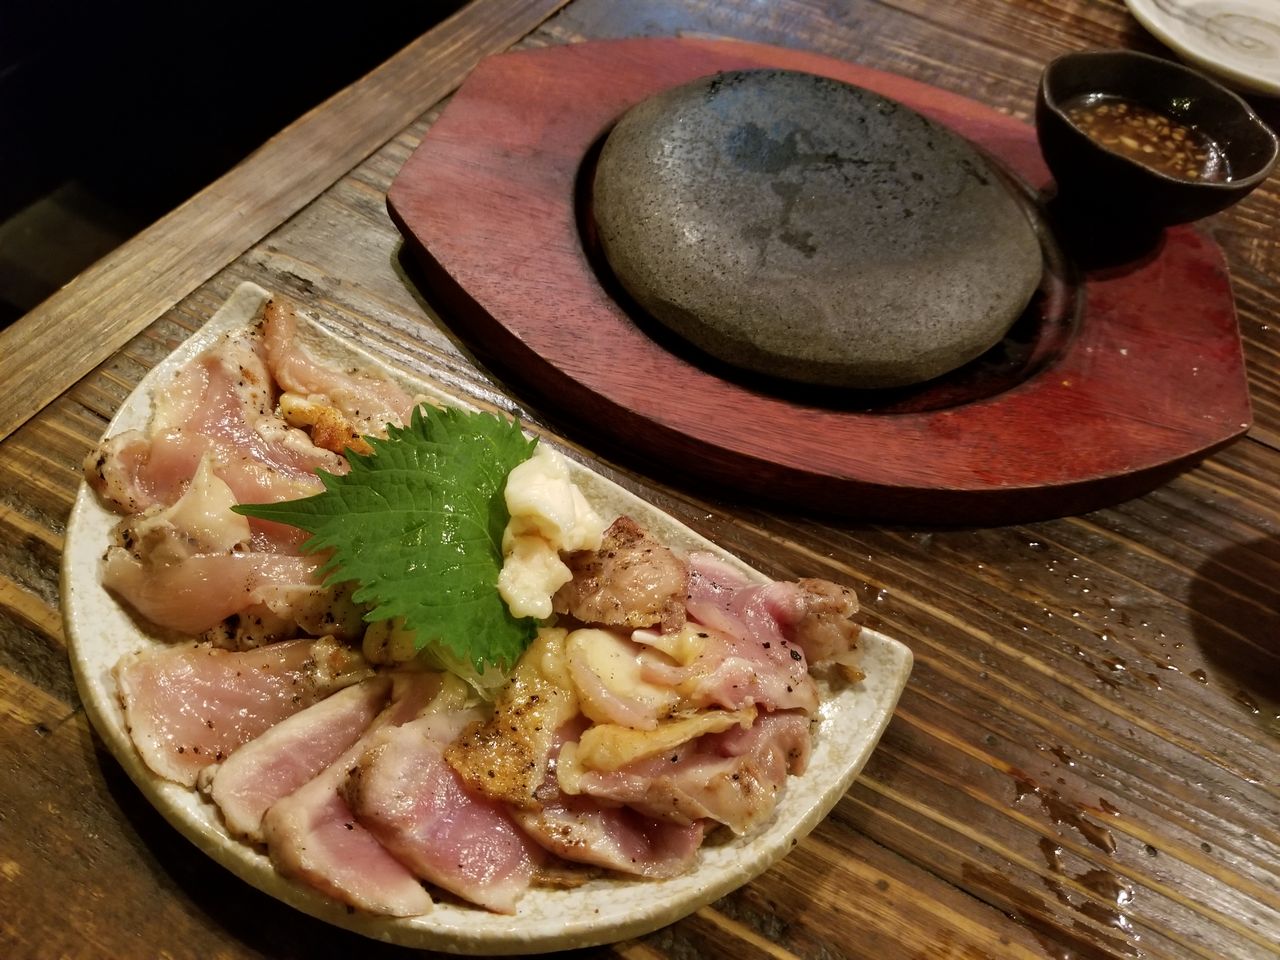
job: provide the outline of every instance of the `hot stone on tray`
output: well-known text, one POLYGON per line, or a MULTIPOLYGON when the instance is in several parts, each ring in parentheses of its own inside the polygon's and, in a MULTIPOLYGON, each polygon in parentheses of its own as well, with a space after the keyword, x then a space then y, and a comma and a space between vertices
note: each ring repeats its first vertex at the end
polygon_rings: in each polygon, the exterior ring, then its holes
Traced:
POLYGON ((652 318, 714 358, 744 370, 822 386, 877 388, 921 382, 963 365, 998 342, 1027 305, 1041 278, 1041 251, 1034 230, 1004 181, 967 142, 896 102, 830 78, 788 70, 750 70, 715 74, 652 97, 628 111, 606 138, 597 168, 591 197, 601 248, 618 281, 652 318))

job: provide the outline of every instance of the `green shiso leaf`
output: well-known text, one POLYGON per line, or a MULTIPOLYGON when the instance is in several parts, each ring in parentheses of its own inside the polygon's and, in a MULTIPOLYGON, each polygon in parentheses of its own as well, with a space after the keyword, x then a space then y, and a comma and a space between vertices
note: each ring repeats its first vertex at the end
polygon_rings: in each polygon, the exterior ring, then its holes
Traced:
POLYGON ((514 422, 493 415, 421 405, 404 428, 389 426, 387 439, 367 438, 374 451, 369 456, 348 451, 349 473, 339 476, 320 471, 324 492, 300 500, 236 506, 236 513, 295 526, 312 534, 302 546, 307 553, 333 551, 322 569, 326 584, 356 581, 355 601, 371 605, 366 620, 374 621, 397 617, 415 634, 415 646, 442 649, 482 670, 486 663, 504 669, 512 667, 537 630, 534 618, 513 618, 496 590, 503 559, 501 538, 509 517, 504 498, 505 481, 512 468, 530 457, 537 442, 526 438, 514 422))

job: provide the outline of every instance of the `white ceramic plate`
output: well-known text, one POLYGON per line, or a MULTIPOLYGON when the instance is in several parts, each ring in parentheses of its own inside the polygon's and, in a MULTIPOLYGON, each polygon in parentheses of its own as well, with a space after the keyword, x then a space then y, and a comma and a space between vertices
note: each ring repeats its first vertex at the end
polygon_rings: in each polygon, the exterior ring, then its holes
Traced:
MULTIPOLYGON (((636 936, 672 922, 750 880, 782 857, 796 839, 811 831, 849 787, 873 749, 889 719, 912 665, 908 648, 881 634, 863 631, 865 681, 824 697, 810 766, 803 776, 790 778, 771 823, 754 835, 704 847, 693 872, 665 881, 593 880, 573 890, 534 889, 525 894, 514 917, 442 902, 420 917, 393 919, 349 912, 345 906, 277 874, 265 854, 229 836, 215 807, 196 792, 155 776, 146 768, 129 739, 111 670, 122 654, 159 643, 147 635, 99 584, 99 564, 118 516, 102 508, 90 489, 82 484, 68 524, 62 575, 63 606, 73 670, 89 717, 111 751, 153 805, 202 851, 255 887, 315 917, 378 939, 407 946, 456 952, 524 954, 598 944, 636 936)), ((110 424, 109 434, 147 424, 153 389, 162 389, 174 372, 225 332, 253 320, 268 293, 245 283, 198 333, 154 369, 125 403, 110 424)), ((603 512, 629 512, 668 543, 694 549, 710 549, 758 579, 764 578, 662 512, 575 462, 576 480, 603 512)), ((351 346, 324 338, 314 328, 303 331, 316 351, 371 367, 378 363, 351 346)), ((456 403, 427 384, 399 379, 411 390, 456 403)))
POLYGON ((1188 61, 1235 87, 1272 96, 1280 96, 1280 4, 1273 0, 1124 0, 1131 13, 1152 34, 1188 61))

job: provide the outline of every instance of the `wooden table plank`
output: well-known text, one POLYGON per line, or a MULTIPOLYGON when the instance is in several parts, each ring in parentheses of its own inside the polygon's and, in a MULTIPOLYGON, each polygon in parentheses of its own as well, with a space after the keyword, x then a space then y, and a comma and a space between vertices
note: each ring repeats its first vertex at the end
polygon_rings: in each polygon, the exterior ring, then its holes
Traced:
MULTIPOLYGON (((484 55, 507 48, 568 0, 476 0, 405 48, 387 62, 303 116, 206 189, 79 275, 69 284, 0 333, 0 439, 9 434, 171 306, 317 196, 334 181, 453 89, 484 55)), ((298 69, 305 69, 305 52, 299 51, 298 69)))

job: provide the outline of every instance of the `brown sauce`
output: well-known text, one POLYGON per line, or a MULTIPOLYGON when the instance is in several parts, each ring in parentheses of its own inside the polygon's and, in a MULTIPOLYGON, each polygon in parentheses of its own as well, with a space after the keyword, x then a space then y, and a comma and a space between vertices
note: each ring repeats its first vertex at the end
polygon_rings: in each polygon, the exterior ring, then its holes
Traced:
POLYGON ((1199 131, 1164 114, 1123 98, 1108 95, 1086 94, 1069 100, 1063 107, 1066 117, 1092 140, 1108 149, 1141 163, 1165 175, 1193 181, 1224 182, 1232 179, 1227 159, 1216 143, 1199 131))

